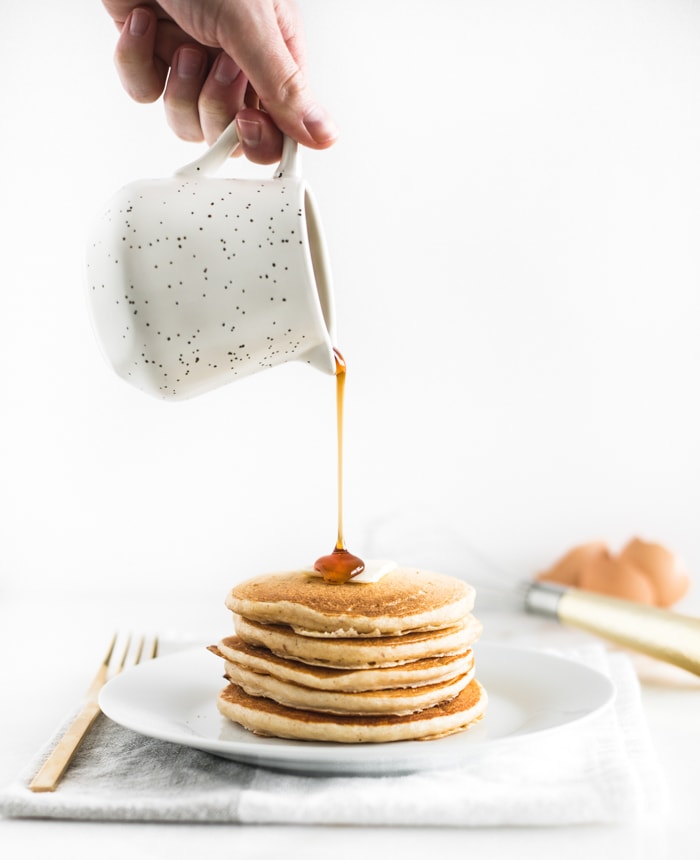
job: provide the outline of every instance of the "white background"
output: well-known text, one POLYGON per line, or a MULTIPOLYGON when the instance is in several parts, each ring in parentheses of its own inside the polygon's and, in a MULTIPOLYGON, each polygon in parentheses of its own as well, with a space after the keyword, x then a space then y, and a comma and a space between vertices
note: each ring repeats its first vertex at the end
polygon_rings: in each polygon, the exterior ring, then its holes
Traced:
MULTIPOLYGON (((321 207, 335 275, 338 343, 348 362, 345 534, 352 549, 476 576, 473 548, 517 576, 528 576, 577 542, 600 538, 617 548, 633 534, 667 543, 700 572, 700 410, 697 403, 700 372, 700 3, 693 0, 303 0, 313 85, 341 126, 341 141, 327 153, 304 153, 305 171, 321 207)), ((168 175, 202 150, 173 138, 160 106, 133 105, 121 90, 111 61, 116 32, 97 0, 4 3, 0 31, 2 314, 0 318, 0 572, 2 723, 1 780, 14 779, 77 701, 114 627, 190 631, 214 638, 231 628, 222 600, 233 581, 265 570, 305 563, 331 548, 335 537, 334 380, 298 365, 274 369, 184 404, 153 401, 117 379, 103 362, 90 327, 83 276, 84 237, 94 214, 118 187, 140 177, 168 175)), ((694 824, 696 705, 689 675, 683 683, 648 680, 641 689, 656 747, 673 792, 667 853, 644 829, 616 836, 604 828, 533 831, 249 829, 139 827, 139 832, 103 825, 2 822, 15 857, 44 856, 59 839, 79 856, 122 857, 137 844, 143 856, 171 856, 174 837, 185 853, 230 846, 253 858, 280 851, 376 857, 399 844, 405 856, 471 851, 493 857, 697 857, 697 829, 694 824)))
MULTIPOLYGON (((304 153, 304 171, 319 201, 335 277, 338 343, 347 360, 345 533, 351 550, 470 574, 469 547, 517 575, 530 575, 575 543, 601 538, 617 548, 633 534, 667 543, 700 571, 700 411, 697 404, 700 373, 700 4, 686 0, 352 0, 303 0, 312 84, 341 127, 340 142, 326 153, 304 153)), ((335 541, 335 381, 300 365, 273 369, 184 404, 161 403, 125 385, 104 363, 89 325, 83 277, 84 235, 93 216, 118 187, 140 177, 167 175, 202 151, 173 137, 160 105, 136 106, 122 91, 111 61, 116 34, 98 0, 38 1, 4 7, 0 72, 2 99, 2 366, 0 594, 55 589, 63 594, 176 591, 219 605, 232 581, 267 570, 310 562, 335 541)))

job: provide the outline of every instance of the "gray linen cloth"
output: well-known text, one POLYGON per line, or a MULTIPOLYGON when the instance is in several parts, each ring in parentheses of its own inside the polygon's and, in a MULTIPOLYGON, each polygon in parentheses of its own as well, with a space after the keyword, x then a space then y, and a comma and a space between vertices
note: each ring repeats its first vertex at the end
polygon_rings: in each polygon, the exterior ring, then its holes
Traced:
POLYGON ((458 767, 403 775, 334 777, 286 774, 225 760, 200 751, 143 736, 122 727, 101 715, 55 793, 34 794, 25 787, 60 735, 56 737, 19 778, 0 795, 0 812, 6 816, 96 820, 193 822, 455 826, 560 825, 593 822, 629 822, 657 814, 666 807, 665 783, 658 767, 641 706, 639 682, 627 657, 594 645, 565 655, 581 659, 609 675, 618 689, 614 706, 577 727, 532 737, 528 741, 489 752, 458 767))

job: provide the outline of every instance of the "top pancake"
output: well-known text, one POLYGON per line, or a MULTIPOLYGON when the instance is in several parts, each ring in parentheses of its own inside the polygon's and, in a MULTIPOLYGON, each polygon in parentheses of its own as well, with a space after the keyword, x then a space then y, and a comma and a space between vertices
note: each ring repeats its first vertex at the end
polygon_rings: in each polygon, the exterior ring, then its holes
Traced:
POLYGON ((328 584, 319 575, 306 571, 294 571, 262 575, 235 586, 226 598, 226 606, 240 616, 258 622, 290 625, 300 635, 341 637, 398 635, 416 630, 437 630, 451 626, 463 619, 473 608, 475 593, 470 585, 453 577, 414 568, 397 568, 374 583, 358 583, 328 584))

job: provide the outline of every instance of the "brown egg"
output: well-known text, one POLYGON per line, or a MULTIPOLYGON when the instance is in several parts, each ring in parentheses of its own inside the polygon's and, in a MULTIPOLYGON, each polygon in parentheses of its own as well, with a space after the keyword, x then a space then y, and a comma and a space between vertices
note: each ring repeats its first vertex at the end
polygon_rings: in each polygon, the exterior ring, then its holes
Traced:
POLYGON ((655 604, 661 607, 668 607, 680 600, 686 593, 690 585, 690 578, 677 557, 669 550, 660 544, 647 542, 634 537, 623 549, 619 556, 621 560, 632 563, 647 576, 655 593, 655 604))
POLYGON ((536 579, 543 581, 549 581, 569 586, 578 586, 581 572, 585 564, 591 560, 605 559, 609 557, 609 551, 607 545, 602 542, 591 542, 575 547, 568 552, 549 569, 536 575, 536 579))
POLYGON ((651 581, 637 566, 626 560, 609 557, 590 559, 584 567, 579 578, 579 587, 587 590, 649 605, 654 605, 656 596, 651 581))

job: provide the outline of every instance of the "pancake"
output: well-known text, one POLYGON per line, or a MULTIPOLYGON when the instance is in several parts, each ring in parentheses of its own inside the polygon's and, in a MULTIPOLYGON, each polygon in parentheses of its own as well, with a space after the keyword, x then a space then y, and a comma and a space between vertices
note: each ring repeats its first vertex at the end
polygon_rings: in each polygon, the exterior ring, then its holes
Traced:
POLYGON ((475 593, 470 585, 453 577, 413 568, 396 568, 374 583, 348 583, 336 586, 325 582, 319 575, 306 571, 293 571, 259 576, 235 586, 227 596, 226 605, 232 612, 249 620, 267 624, 284 624, 305 637, 339 638, 393 636, 419 630, 423 631, 449 628, 462 620, 473 609, 475 593))
POLYGON ((222 715, 256 734, 300 740, 348 743, 380 743, 414 739, 428 739, 445 736, 465 729, 475 724, 483 715, 487 702, 487 695, 477 680, 472 680, 457 696, 449 701, 409 715, 335 715, 286 707, 266 698, 250 696, 239 686, 231 683, 221 691, 217 699, 217 707, 222 715))
POLYGON ((474 660, 471 647, 481 635, 482 625, 471 613, 475 596, 473 587, 456 578, 413 568, 395 567, 375 582, 331 584, 313 572, 298 570, 256 577, 234 587, 226 597, 226 606, 232 611, 236 635, 226 637, 209 649, 223 659, 228 686, 217 697, 220 714, 257 734, 318 742, 375 743, 440 737, 468 728, 481 718, 486 706, 486 694, 474 675, 474 660))
POLYGON ((407 664, 367 669, 334 668, 311 665, 277 656, 265 648, 249 645, 238 637, 226 637, 210 650, 232 663, 256 673, 269 675, 275 678, 313 689, 346 692, 357 692, 421 686, 455 678, 468 672, 473 667, 473 654, 470 648, 455 655, 417 660, 407 664))
MULTIPOLYGON (((261 624, 239 616, 234 616, 235 633, 246 643, 267 648, 274 654, 309 664, 328 667, 365 669, 400 665, 421 659, 455 655, 464 652, 480 637, 482 624, 470 614, 465 619, 453 626, 435 631, 425 631, 373 638, 329 638, 307 637, 296 633, 288 627, 280 624, 261 624)), ((325 586, 332 590, 338 586, 325 586)))
POLYGON ((255 672, 226 660, 226 675, 228 679, 242 688, 248 695, 269 698, 280 704, 293 708, 339 714, 408 714, 428 708, 455 697, 473 679, 473 667, 466 673, 446 681, 415 687, 370 690, 351 692, 312 689, 299 684, 281 680, 270 675, 255 672))

